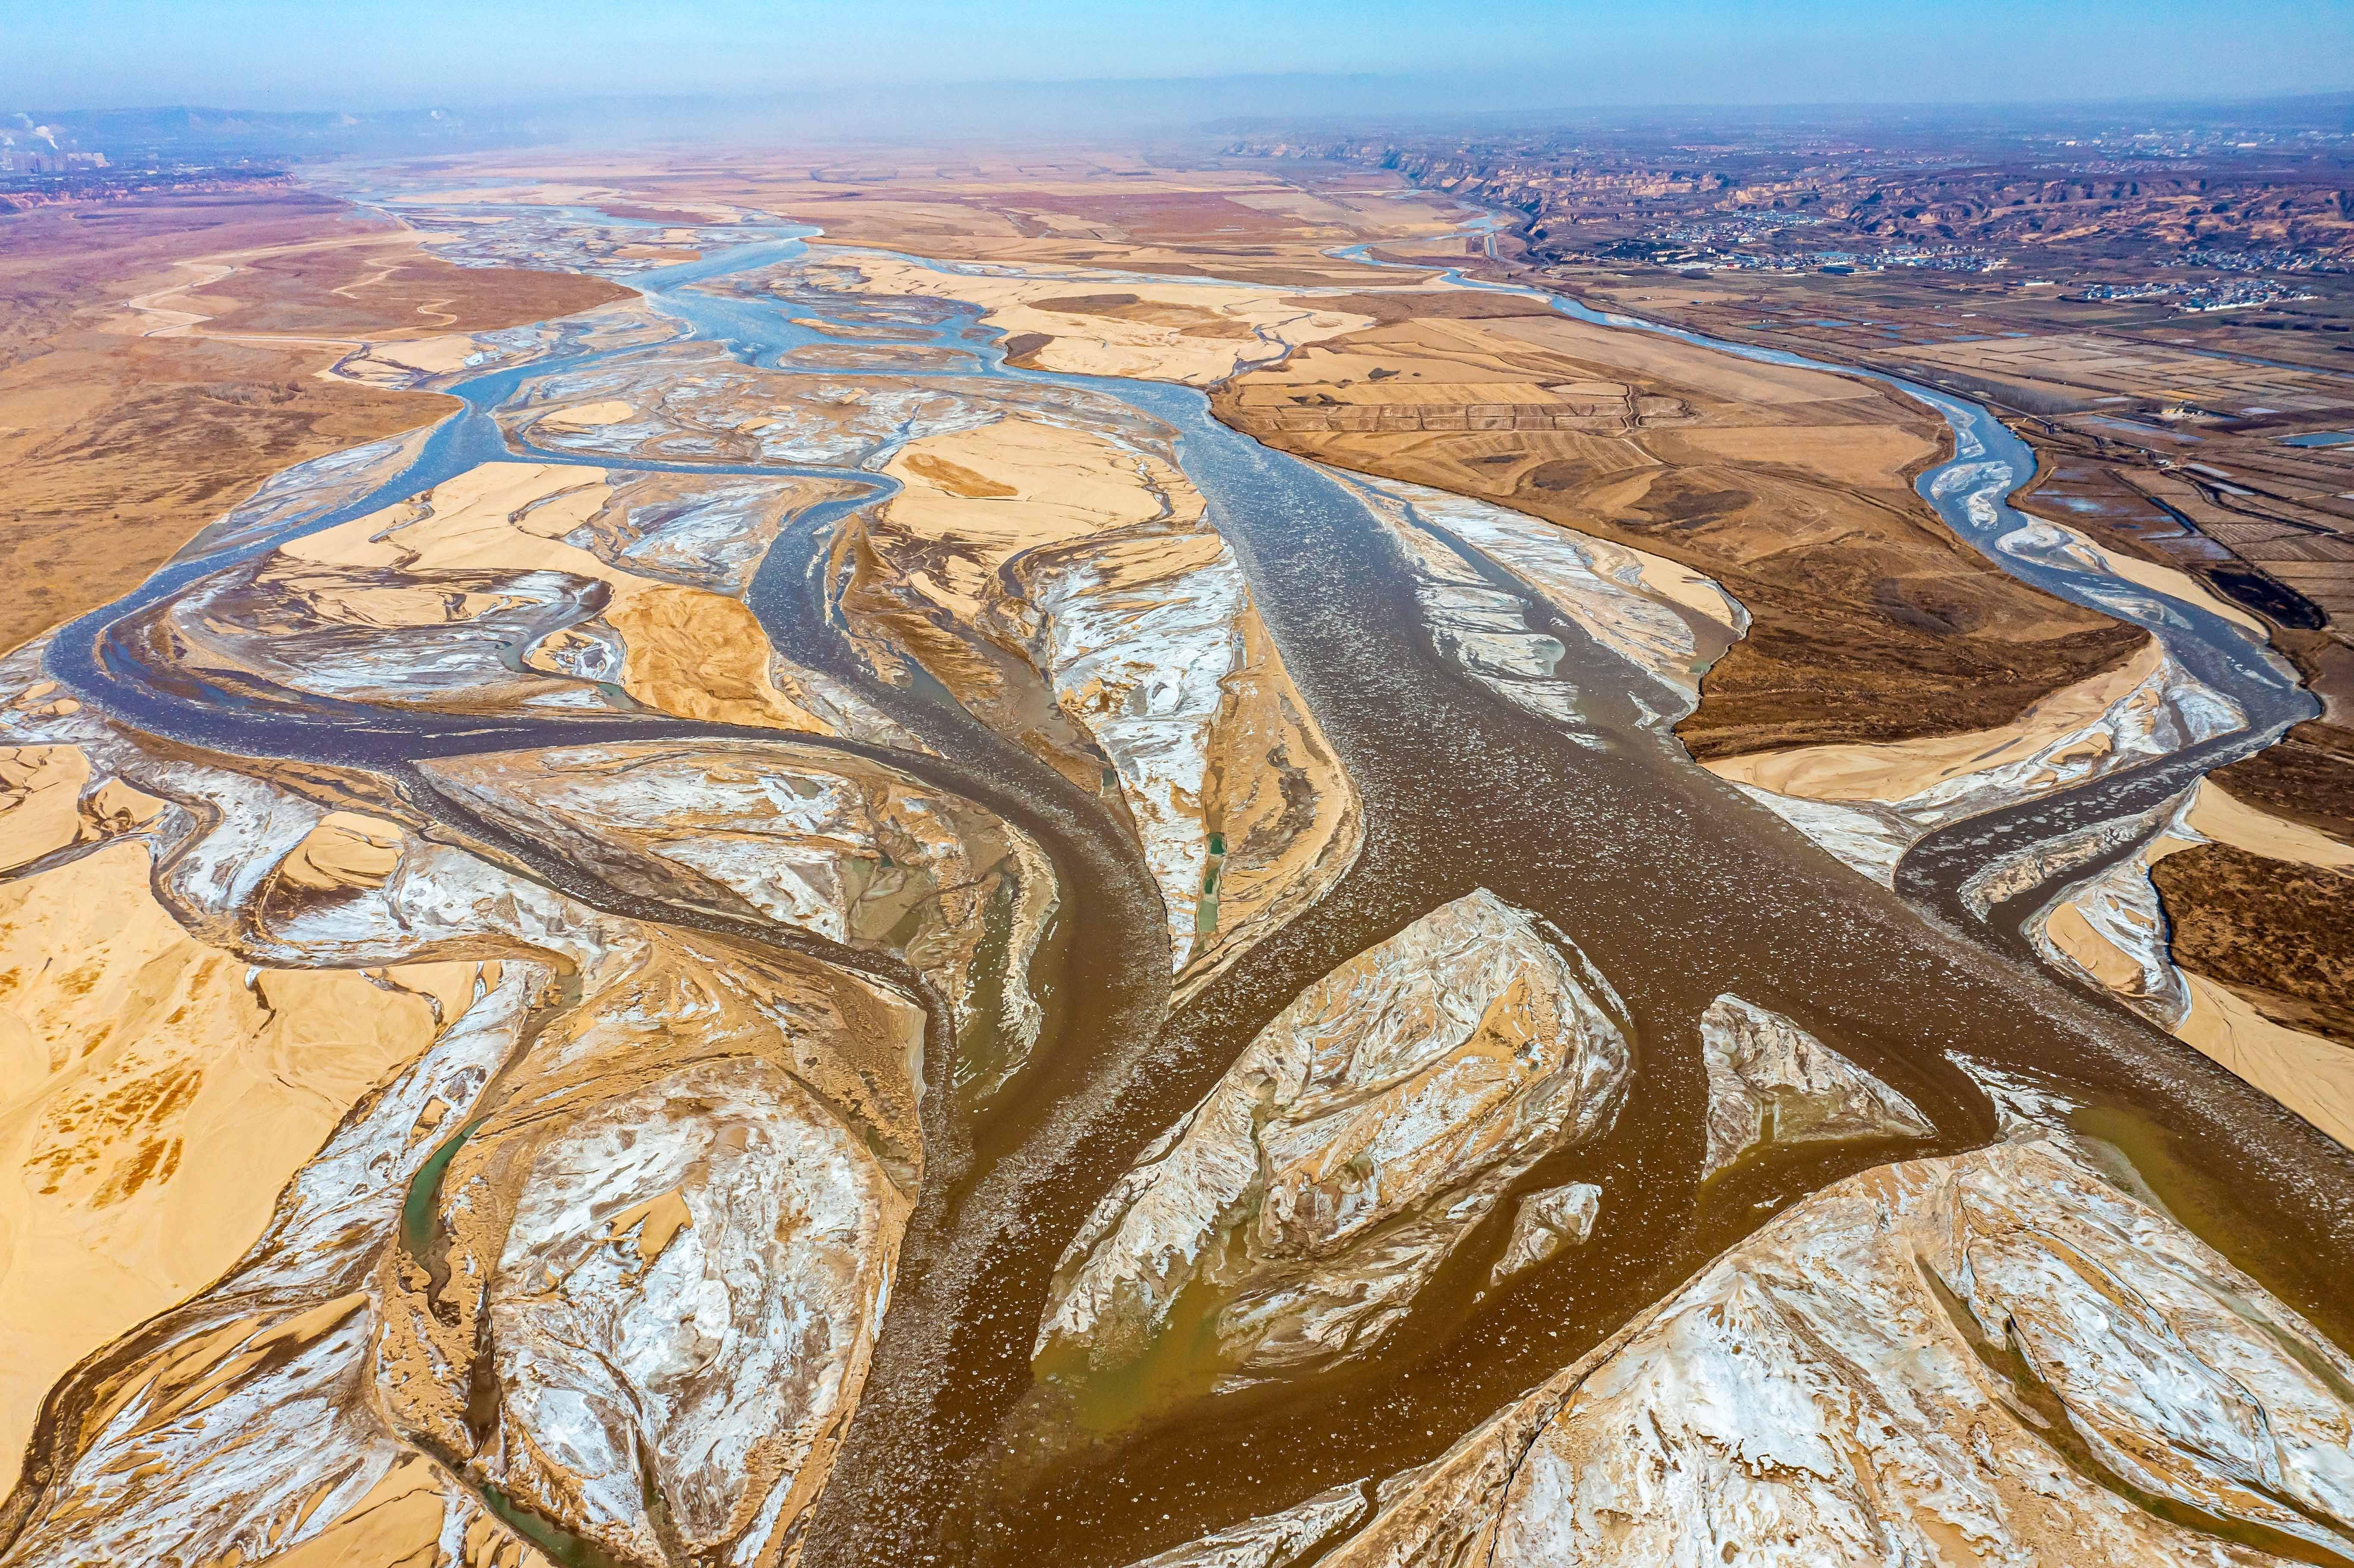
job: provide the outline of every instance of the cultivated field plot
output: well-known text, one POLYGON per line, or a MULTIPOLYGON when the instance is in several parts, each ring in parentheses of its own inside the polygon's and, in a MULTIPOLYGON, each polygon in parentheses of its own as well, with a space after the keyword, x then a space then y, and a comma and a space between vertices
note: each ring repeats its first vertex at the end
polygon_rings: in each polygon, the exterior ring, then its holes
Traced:
POLYGON ((2354 406, 2354 386, 2340 379, 2273 366, 2248 364, 2207 354, 2174 352, 2158 346, 2130 344, 2091 333, 1926 345, 1912 350, 1911 356, 1931 364, 2080 388, 2133 398, 2193 403, 2215 412, 2245 417, 2315 413, 2354 406))

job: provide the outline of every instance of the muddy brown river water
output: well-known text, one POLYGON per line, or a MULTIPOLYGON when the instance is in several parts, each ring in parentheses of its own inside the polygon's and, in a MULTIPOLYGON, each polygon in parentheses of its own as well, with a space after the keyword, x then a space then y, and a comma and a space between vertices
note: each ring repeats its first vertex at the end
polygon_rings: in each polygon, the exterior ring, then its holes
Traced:
MULTIPOLYGON (((748 599, 786 656, 850 682, 938 755, 837 742, 976 800, 1033 832, 1055 860, 1063 895, 1061 970, 1034 1065, 977 1114, 935 1092, 926 1112, 931 1159, 862 1404, 805 1539, 805 1562, 832 1568, 915 1563, 1119 1564, 1323 1489, 1424 1462, 1797 1197, 1895 1154, 1961 1151, 1998 1136, 1988 1082, 2031 1084, 2124 1154, 2178 1215, 2344 1344, 2354 1340, 2354 1160, 2259 1094, 2124 1010, 2063 984, 1969 920, 1951 894, 1986 858, 2179 790, 2184 766, 2105 782, 1942 833, 1913 853, 1902 896, 1868 883, 1689 759, 1637 700, 1650 682, 1522 588, 1528 625, 1557 641, 1588 736, 1578 738, 1495 696, 1435 643, 1393 535, 1343 481, 1219 426, 1192 388, 1009 371, 962 310, 907 322, 897 340, 955 354, 958 374, 1051 384, 1114 397, 1160 422, 1246 569, 1259 612, 1364 802, 1365 847, 1339 886, 1171 1014, 1166 926, 1141 855, 1116 811, 941 696, 875 681, 825 615, 825 528, 890 489, 872 471, 635 462, 510 449, 488 416, 562 362, 544 361, 453 387, 467 404, 390 484, 294 530, 327 526, 496 457, 730 473, 848 472, 866 493, 800 520, 774 546, 748 599), (1172 1415, 1122 1429, 1117 1390, 1091 1429, 1036 1417, 1029 1361, 1050 1274, 1082 1219, 1144 1144, 1195 1104, 1257 1032, 1306 985, 1442 904, 1481 886, 1553 922, 1609 977, 1635 1024, 1632 1095, 1605 1139, 1548 1159, 1517 1185, 1599 1184, 1601 1221, 1586 1246, 1490 1288, 1484 1246, 1461 1247, 1380 1354, 1311 1382, 1194 1401, 1172 1415), (1726 991, 1787 1015, 1903 1093, 1936 1127, 1935 1144, 1850 1144, 1768 1157, 1701 1189, 1705 1088, 1697 1030, 1702 1010, 1726 991)), ((142 616, 282 535, 173 566, 138 593, 61 631, 49 665, 73 693, 140 729, 226 756, 337 763, 377 770, 448 832, 599 907, 765 940, 751 921, 630 897, 479 821, 422 783, 427 758, 673 735, 774 741, 775 734, 648 716, 489 721, 195 684, 150 658, 142 616)), ((818 339, 785 318, 811 309, 692 285, 793 260, 799 241, 781 238, 636 281, 685 330, 765 367, 818 339)), ((2300 694, 2234 635, 2188 618, 2173 630, 2205 677, 2243 701, 2262 733, 2297 715, 2300 694)), ((1963 435, 1958 456, 1923 482, 1944 500, 1986 483, 2006 433, 1983 411, 1935 398, 1963 435)), ((911 989, 909 975, 821 944, 809 949, 911 989)))

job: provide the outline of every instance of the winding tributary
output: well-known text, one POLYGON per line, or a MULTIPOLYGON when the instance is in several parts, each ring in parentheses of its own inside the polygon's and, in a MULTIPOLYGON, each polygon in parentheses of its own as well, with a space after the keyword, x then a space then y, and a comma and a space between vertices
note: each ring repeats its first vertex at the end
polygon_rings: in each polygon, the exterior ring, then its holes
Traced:
MULTIPOLYGON (((2145 812, 2216 768, 2265 747, 2287 726, 2317 715, 2319 706, 2289 663, 2240 627, 2207 608, 2085 564, 2045 523, 2019 512, 2009 500, 2036 474, 2037 460, 2028 443, 1986 407, 1884 372, 1818 360, 1786 350, 1727 340, 1623 313, 1598 311, 1572 297, 1470 276, 1451 268, 1442 275, 1458 285, 1540 299, 1571 319, 1617 329, 1648 333, 1755 362, 1835 374, 1887 386, 1935 410, 1946 423, 1955 446, 1952 454, 1917 477, 1915 491, 1948 526, 2006 572, 2060 598, 2128 621, 2150 631, 2193 677, 2240 704, 2247 722, 2233 733, 2000 810, 1986 812, 1930 832, 1910 849, 1895 871, 1896 887, 1958 927, 1974 925, 1961 895, 1962 885, 1990 863, 2105 821, 2145 812)), ((1381 260, 1363 244, 1335 249, 1334 256, 1421 275, 1426 269, 1381 260)), ((2080 878, 2133 851, 2129 842, 2107 856, 2073 865, 2067 875, 2080 878)), ((1997 929, 2021 953, 2015 919, 1997 929)), ((1465 234, 1491 230, 1499 220, 1490 218, 1465 234)))
MULTIPOLYGON (((638 462, 511 450, 489 415, 533 378, 595 357, 538 361, 452 387, 465 402, 400 475, 361 499, 231 552, 175 563, 136 593, 62 630, 49 667, 78 695, 136 727, 230 756, 333 762, 382 771, 461 840, 482 831, 414 783, 425 758, 661 736, 822 745, 873 755, 986 805, 1040 836, 1062 877, 1071 961, 1036 1062, 983 1117, 944 1127, 950 1096, 933 1096, 926 1136, 938 1139, 860 1410, 805 1539, 810 1564, 943 1562, 1116 1564, 1322 1489, 1425 1461, 1520 1391, 1566 1363, 1777 1208, 1840 1174, 1923 1145, 1851 1147, 1768 1160, 1699 1191, 1704 1086, 1696 1033, 1700 1012, 1723 991, 1788 1014, 1898 1087, 1935 1121, 1940 1151, 1982 1145, 1998 1132, 1987 1074, 2044 1084, 2137 1151, 2147 1177, 2228 1253, 2344 1340, 2354 1295, 2354 1161, 2188 1047, 1953 930, 1860 878, 1689 759, 1624 694, 1643 678, 1527 593, 1530 621, 1558 640, 1593 734, 1574 739, 1494 696, 1434 647, 1399 550, 1347 482, 1221 426, 1192 387, 1006 370, 964 314, 910 339, 974 349, 978 374, 1104 391, 1173 429, 1179 460, 1244 563, 1260 614, 1365 802, 1366 847, 1339 887, 1169 1016, 1165 927, 1141 859, 1114 810, 955 709, 871 680, 827 628, 819 563, 828 523, 885 493, 888 482, 854 471, 866 494, 801 517, 776 544, 748 599, 786 655, 854 682, 938 756, 642 715, 513 721, 244 699, 152 676, 119 628, 198 578, 300 532, 365 514, 486 460, 514 458, 727 473, 839 471, 638 462), (1039 1440, 1021 1410, 1046 1277, 1082 1217, 1139 1149, 1195 1102, 1259 1028, 1306 984, 1442 903, 1480 885, 1550 918, 1583 948, 1623 995, 1638 1036, 1633 1097, 1604 1142, 1539 1165, 1523 1186, 1590 1180, 1605 1188, 1600 1224, 1585 1248, 1486 1293, 1483 1247, 1464 1247, 1382 1358, 1310 1387, 1217 1401, 1119 1438, 1039 1440)), ((688 285, 793 260, 800 241, 777 238, 633 281, 691 334, 766 366, 811 335, 774 302, 693 291, 688 285)), ((1910 388, 1969 429, 1955 459, 1923 478, 1925 496, 1970 537, 2005 529, 2000 500, 2022 474, 1998 420, 1941 395, 1910 388), (1992 494, 1993 520, 1980 526, 1968 497, 1992 494)), ((2176 605, 2190 628, 2177 653, 2271 727, 2296 711, 2293 687, 2237 632, 2176 605)), ((488 846, 588 902, 621 909, 613 891, 510 842, 488 846)), ((2090 589, 2051 566, 1989 550, 2007 568, 2074 598, 2090 589)), ((2067 811, 2114 808, 2081 791, 2036 820, 1972 828, 2033 837, 2067 811)), ((1914 857, 1934 889, 1959 874, 1925 844, 1914 857)))
MULTIPOLYGON (((2209 609, 2082 564, 2049 542, 2052 527, 2017 511, 2009 499, 2036 473, 2036 459, 2026 442, 1985 407, 1883 373, 1819 362, 1785 351, 1727 342, 1554 298, 1564 313, 1600 324, 1649 331, 1757 361, 1838 373, 1890 386, 1937 411, 1953 433, 1955 454, 1920 475, 1916 490, 1950 528, 2011 575, 2061 598, 2137 624, 2151 632, 2194 678, 2237 701, 2247 719, 2243 728, 2157 759, 2121 768, 2038 800, 1968 818, 1931 832, 1911 847, 1896 869, 1895 885, 1958 928, 1973 924, 1961 895, 1964 884, 1991 863, 2105 821, 2148 810, 2211 770, 2270 745, 2283 729, 2320 711, 2289 664, 2235 624, 2209 609)), ((2134 850, 2128 842, 2108 855, 2073 866, 2070 877, 2084 876, 2134 850)), ((1998 931, 2020 953, 2016 916, 1998 931)))

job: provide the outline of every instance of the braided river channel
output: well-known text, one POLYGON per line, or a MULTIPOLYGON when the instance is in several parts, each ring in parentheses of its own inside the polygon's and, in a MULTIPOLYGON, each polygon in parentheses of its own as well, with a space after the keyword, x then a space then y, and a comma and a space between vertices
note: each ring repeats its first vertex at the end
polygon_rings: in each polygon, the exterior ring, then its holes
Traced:
MULTIPOLYGON (((2174 1213, 2343 1344, 2354 1340, 2354 1162, 2324 1138, 2134 1013, 2038 966, 2016 927, 2052 888, 2016 895, 1980 921, 1961 890, 1995 859, 2152 808, 2314 709, 2287 670, 2232 624, 2048 548, 2004 498, 2032 472, 2032 456, 1988 410, 1927 388, 1903 388, 1946 418, 1956 453, 1919 481, 1927 504, 2007 572, 2153 629, 2181 664, 2249 715, 2240 733, 1932 833, 1905 857, 1893 893, 1856 874, 1688 757, 1654 717, 1668 698, 1509 571, 1481 558, 1477 569, 1559 653, 1578 722, 1555 725, 1495 694, 1430 630, 1409 562, 1355 482, 1227 429, 1192 387, 1013 369, 972 308, 939 300, 878 328, 874 298, 840 297, 861 338, 928 355, 892 376, 983 378, 1111 397, 1160 426, 1245 570, 1257 611, 1363 806, 1363 848, 1333 888, 1172 1010, 1168 927, 1144 856, 1115 806, 989 728, 933 684, 878 679, 829 613, 829 529, 896 492, 877 456, 858 468, 648 461, 524 445, 493 419, 538 379, 631 351, 574 347, 446 387, 465 406, 434 429, 407 467, 366 495, 249 534, 215 532, 133 594, 61 630, 48 664, 70 693, 130 727, 216 756, 335 765, 370 771, 445 830, 589 906, 749 944, 788 942, 914 996, 924 984, 897 960, 621 887, 467 810, 419 765, 456 756, 672 737, 773 743, 779 733, 634 712, 486 719, 202 683, 155 662, 142 630, 156 607, 302 535, 369 514, 490 460, 840 480, 849 492, 798 514, 770 548, 746 599, 780 655, 849 686, 928 749, 793 736, 794 743, 879 758, 1028 832, 1053 859, 1061 903, 1044 1026, 1030 1065, 978 1111, 938 1091, 926 1099, 924 1181, 863 1397, 803 1542, 810 1564, 1050 1563, 1111 1567, 1337 1484, 1426 1462, 1491 1412, 1578 1356, 1782 1207, 1842 1175, 1895 1158, 1971 1150, 1999 1136, 1992 1085, 2029 1085, 2082 1131, 2110 1142, 2174 1213), (1480 888, 1544 918, 1577 946, 1623 998, 1635 1057, 1628 1100, 1606 1136, 1547 1157, 1520 1186, 1598 1185, 1600 1222, 1574 1261, 1490 1286, 1476 1246, 1446 1266, 1379 1351, 1312 1380, 1196 1402, 1170 1420, 1047 1444, 1021 1418, 1034 1338, 1057 1261, 1103 1192, 1303 988, 1434 909, 1480 888), (1796 1147, 1702 1186, 1706 1095, 1698 1020, 1726 991, 1788 1016, 1902 1093, 1935 1128, 1935 1139, 1796 1147)), ((752 242, 629 280, 681 335, 769 372, 795 373, 790 350, 825 341, 822 287, 785 300, 705 285, 800 261, 807 232, 779 228, 752 242)), ((943 1008, 928 999, 934 1089, 953 1051, 943 1008)), ((1630 332, 1662 330, 1556 300, 1569 314, 1630 332)), ((539 1532, 560 1559, 595 1561, 591 1548, 539 1532)), ((1810 362, 1691 337, 1727 353, 1810 362)))

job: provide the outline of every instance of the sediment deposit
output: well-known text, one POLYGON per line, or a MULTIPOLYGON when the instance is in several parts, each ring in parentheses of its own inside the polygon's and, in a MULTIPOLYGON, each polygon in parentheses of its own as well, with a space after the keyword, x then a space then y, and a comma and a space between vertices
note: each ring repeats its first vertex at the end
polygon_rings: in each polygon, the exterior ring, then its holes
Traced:
POLYGON ((454 267, 420 249, 412 236, 309 191, 273 189, 190 199, 164 194, 105 204, 102 221, 68 207, 5 217, 5 287, 13 303, 0 332, 0 537, 15 569, 16 598, 0 617, 0 649, 15 649, 49 627, 132 589, 259 483, 290 466, 425 427, 451 408, 447 398, 330 383, 317 375, 363 345, 536 323, 619 300, 620 291, 600 281, 544 270, 454 267), (177 310, 183 330, 159 334, 164 319, 128 307, 134 299, 177 310), (90 547, 91 520, 105 520, 106 547, 90 547))
POLYGON ((1246 1529, 1285 1548, 1235 1561, 1347 1568, 1435 1562, 1506 1564, 1885 1561, 2143 1565, 2333 1560, 2354 1547, 2354 1476, 2346 1457, 2354 1364, 2288 1308, 2159 1212, 2102 1180, 2085 1154, 2060 1142, 2032 1141, 1867 1171, 1807 1199, 1426 1467, 1381 1482, 1373 1517, 1333 1544, 1336 1510, 1323 1499, 1303 1505, 1288 1534, 1273 1516, 1246 1529))
POLYGON ((1590 1235, 1598 1210, 1602 1189, 1591 1183, 1574 1183, 1523 1195, 1518 1202, 1509 1239, 1490 1272, 1490 1284, 1498 1284, 1515 1274, 1546 1260, 1565 1247, 1579 1245, 1590 1235))
POLYGON ((2048 960, 2101 988, 2272 1096, 2337 1140, 2354 1148, 2354 1066, 2338 999, 2343 993, 2342 906, 2354 879, 2354 849, 2320 831, 2269 814, 2235 799, 2211 777, 2171 805, 2147 842, 2105 869, 2063 888, 2031 921, 2028 932, 2048 960), (2165 870, 2185 853, 2206 853, 2217 888, 2202 876, 2165 870), (2204 916, 2208 927, 2183 941, 2177 922, 2204 916), (2284 975, 2305 994, 2281 989, 2284 975))
POLYGON ((1004 332, 1011 354, 1043 369, 1212 385, 1249 367, 1279 361, 1295 347, 1373 325, 1371 319, 1281 288, 1156 279, 1097 270, 994 269, 982 273, 853 250, 835 253, 856 288, 881 293, 956 299, 981 307, 981 321, 1004 332))
POLYGON ((1222 418, 1268 443, 1353 471, 1494 503, 1669 559, 1719 584, 1753 618, 1746 635, 1712 667, 1698 707, 1677 726, 1678 737, 1702 760, 1807 745, 1882 742, 2005 725, 2034 701, 2113 665, 2141 641, 2138 633, 2017 583, 1955 537, 1910 491, 1913 475, 1935 460, 1946 435, 1927 410, 1879 387, 1824 372, 1746 362, 1695 345, 1567 319, 1534 299, 1491 298, 1471 315, 1441 291, 1395 295, 1382 324, 1319 343, 1221 387, 1214 402, 1222 418))
MULTIPOLYGON (((1063 154, 1023 164, 719 158, 697 174, 615 153, 570 177, 502 159, 386 172, 373 194, 472 274, 535 258, 607 303, 539 323, 419 307, 411 330, 337 335, 330 394, 454 409, 217 496, 201 538, 137 598, 0 662, 0 1041, 16 1057, 0 1140, 16 1177, 0 1211, 0 1411, 27 1460, 0 1516, 0 1563, 970 1565, 1625 1561, 2209 1562, 2354 1557, 2333 1153, 2199 1056, 1921 921, 1692 767, 1694 753, 1869 866, 1994 807, 2042 822, 1963 889, 1971 909, 2097 869, 2034 926, 2052 950, 2319 1121, 2328 998, 2251 979, 2302 909, 2354 860, 2327 827, 2232 795, 2096 810, 2100 787, 2243 721, 2161 643, 2023 586, 2062 556, 2119 605, 2182 587, 2055 527, 1971 550, 1911 488, 1940 459, 1941 420, 1873 385, 1649 338, 1434 274, 1496 238, 1384 175, 1295 181, 1063 154), (1450 260, 1393 268, 1371 247, 1414 243, 1450 260)), ((240 272, 159 278, 127 311, 168 344, 213 341, 240 272)), ((316 260, 264 266, 302 331, 377 288, 316 260)))
POLYGON ((27 1089, 20 1170, 50 1173, 18 1232, 55 1243, 11 1266, 12 1422, 24 1434, 48 1381, 88 1353, 49 1396, 12 1510, 11 1561, 241 1552, 252 1561, 304 1542, 367 1538, 392 1554, 513 1539, 484 1514, 483 1485, 563 1532, 642 1556, 657 1537, 748 1562, 788 1539, 819 1488, 858 1388, 922 1160, 923 1019, 909 1001, 822 964, 614 921, 380 818, 325 808, 249 777, 159 758, 93 721, 69 715, 107 815, 58 847, 80 857, 16 884, 9 931, 54 953, 8 1001, 52 1064, 27 1089), (30 1305, 94 1293, 118 1305, 42 1319, 30 1305), (78 1036, 115 1043, 96 1054, 57 1048, 78 1036), (66 1266, 103 1271, 106 1283, 55 1277, 66 1266))
POLYGON ((1029 964, 1057 898, 1052 863, 1027 835, 969 802, 853 756, 766 745, 639 744, 472 757, 430 766, 435 781, 484 817, 594 870, 610 884, 691 907, 738 910, 850 947, 894 951, 933 982, 952 1009, 960 1053, 958 1078, 983 1096, 1020 1068, 1037 1041, 1040 1009, 1029 988, 1029 964))
POLYGON ((300 537, 212 577, 155 614, 141 630, 154 657, 208 682, 375 705, 483 714, 657 712, 751 726, 838 734, 875 722, 822 678, 776 661, 754 616, 736 596, 749 552, 776 532, 796 498, 790 484, 748 497, 740 482, 708 498, 676 501, 676 481, 567 465, 487 462, 384 510, 300 537), (743 541, 729 552, 707 552, 683 582, 663 575, 665 554, 694 549, 716 533, 743 541))
POLYGON ((907 441, 886 470, 906 487, 875 516, 843 531, 835 545, 843 614, 871 663, 899 678, 911 660, 989 724, 1091 789, 1116 789, 1161 889, 1169 921, 1172 969, 1197 985, 1258 936, 1312 902, 1344 869, 1362 831, 1355 796, 1261 624, 1233 549, 1206 524, 1201 494, 1165 455, 1166 437, 1144 429, 1104 433, 1038 418, 1013 418, 907 441))
POLYGON ((1935 828, 2158 758, 2243 726, 2244 716, 2234 703, 2189 674, 2154 638, 2118 666, 2041 699, 2003 728, 1893 743, 1797 748, 1710 760, 1705 764, 1855 869, 1886 883, 1910 843, 1935 828))
POLYGON ((1436 636, 1476 679, 1532 713, 1573 728, 1581 727, 1578 691, 1555 667, 1562 651, 1557 638, 1530 623, 1522 597, 1502 583, 1522 585, 1543 608, 1650 683, 1627 682, 1627 694, 1662 729, 1693 711, 1703 673, 1749 627, 1747 612, 1712 581, 1665 559, 1501 507, 1418 485, 1370 479, 1363 487, 1412 562, 1419 597, 1436 636))
POLYGON ((1567 941, 1483 889, 1435 911, 1307 990, 1257 1038, 1206 1099, 1163 1138, 1095 1210, 1058 1270, 1034 1353, 1049 1379, 1161 1383, 1163 1400, 1198 1382, 1221 1390, 1311 1371, 1374 1349, 1410 1310, 1414 1295, 1494 1205, 1513 1179, 1548 1151, 1597 1137, 1615 1118, 1630 1063, 1616 997, 1567 941))
POLYGON ((442 1176, 429 1227, 435 1244, 389 1253, 379 1277, 384 1319, 375 1344, 375 1374, 396 1428, 471 1478, 624 1561, 661 1561, 676 1553, 755 1563, 790 1542, 820 1489, 862 1383, 921 1162, 913 1109, 921 1034, 909 1009, 801 966, 751 963, 734 953, 665 941, 612 986, 541 1035, 532 1069, 468 1135, 442 1176), (499 1390, 494 1424, 483 1431, 479 1390, 487 1380, 499 1390))
POLYGON ((1702 1017, 1700 1029, 1709 1082, 1708 1143, 1702 1176, 1724 1169, 1762 1145, 1830 1139, 1932 1137, 1935 1129, 1908 1099, 1783 1016, 1727 993, 1715 999, 1702 1017))

